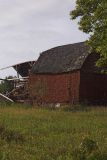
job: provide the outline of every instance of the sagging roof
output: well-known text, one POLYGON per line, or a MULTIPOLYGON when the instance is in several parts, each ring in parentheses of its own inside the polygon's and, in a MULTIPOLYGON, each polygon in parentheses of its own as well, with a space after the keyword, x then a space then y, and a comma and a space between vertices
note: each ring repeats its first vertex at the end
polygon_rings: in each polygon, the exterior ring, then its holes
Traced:
POLYGON ((40 54, 40 56, 34 65, 31 71, 33 73, 60 73, 67 72, 79 69, 81 68, 85 60, 89 54, 89 47, 84 43, 86 42, 81 42, 79 43, 72 44, 56 47, 51 49, 44 52, 40 54))
POLYGON ((13 65, 12 67, 17 71, 17 73, 23 77, 27 77, 29 75, 29 71, 32 67, 35 61, 27 61, 29 62, 25 62, 13 65))
POLYGON ((23 77, 27 77, 29 75, 29 71, 32 67, 35 62, 36 61, 28 61, 24 62, 16 64, 3 68, 0 69, 1 70, 7 69, 11 67, 13 67, 16 71, 17 73, 23 77))

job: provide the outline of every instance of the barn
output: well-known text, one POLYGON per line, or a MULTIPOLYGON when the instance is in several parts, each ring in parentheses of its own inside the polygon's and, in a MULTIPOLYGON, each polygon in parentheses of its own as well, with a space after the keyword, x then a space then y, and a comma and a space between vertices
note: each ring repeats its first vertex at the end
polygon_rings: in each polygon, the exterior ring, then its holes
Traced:
POLYGON ((68 103, 75 104, 82 102, 97 103, 106 103, 107 101, 107 75, 101 73, 102 68, 98 68, 95 64, 99 57, 99 55, 95 53, 90 53, 90 49, 89 48, 83 41, 79 43, 60 46, 47 50, 40 54, 40 56, 34 65, 30 72, 29 79, 29 84, 30 94, 33 102, 36 103, 38 102, 43 103, 48 103, 55 104, 59 103, 64 104, 68 103))

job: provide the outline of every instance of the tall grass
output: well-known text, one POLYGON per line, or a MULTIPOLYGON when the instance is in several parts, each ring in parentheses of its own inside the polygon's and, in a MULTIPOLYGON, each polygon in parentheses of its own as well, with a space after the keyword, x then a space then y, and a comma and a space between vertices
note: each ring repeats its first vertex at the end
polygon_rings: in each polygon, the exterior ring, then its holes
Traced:
POLYGON ((80 145, 85 136, 90 139, 94 140, 98 145, 102 153, 106 153, 107 149, 107 107, 100 107, 94 108, 92 107, 85 110, 80 109, 77 111, 74 109, 70 111, 63 106, 62 109, 52 110, 41 108, 17 105, 14 104, 10 106, 6 105, 0 105, 0 126, 5 130, 1 133, 5 133, 3 137, 0 133, 0 160, 57 160, 72 160, 73 158, 72 151, 80 145), (10 137, 9 142, 7 137, 10 137))

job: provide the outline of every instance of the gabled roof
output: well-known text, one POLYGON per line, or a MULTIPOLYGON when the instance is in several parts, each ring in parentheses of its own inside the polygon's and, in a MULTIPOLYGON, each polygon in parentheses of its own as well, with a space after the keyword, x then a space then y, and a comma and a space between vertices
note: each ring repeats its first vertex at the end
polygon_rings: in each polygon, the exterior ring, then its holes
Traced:
POLYGON ((33 73, 60 73, 67 72, 79 69, 81 68, 85 60, 89 54, 89 48, 84 42, 80 42, 82 43, 70 44, 53 48, 44 52, 40 54, 40 56, 34 65, 31 71, 33 73))

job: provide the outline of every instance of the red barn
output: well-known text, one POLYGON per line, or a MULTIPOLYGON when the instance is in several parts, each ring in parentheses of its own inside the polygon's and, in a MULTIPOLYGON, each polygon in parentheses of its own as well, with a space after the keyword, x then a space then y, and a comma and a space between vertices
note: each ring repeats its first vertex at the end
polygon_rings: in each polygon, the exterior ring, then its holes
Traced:
POLYGON ((33 102, 52 103, 56 104, 59 103, 70 103, 75 104, 81 102, 87 102, 96 103, 100 102, 102 103, 107 101, 107 75, 101 73, 101 68, 97 68, 95 64, 99 57, 99 55, 95 53, 90 53, 89 51, 89 47, 84 44, 86 43, 82 42, 80 43, 72 44, 56 47, 46 51, 42 53, 34 65, 30 73, 29 80, 30 92, 33 102))

